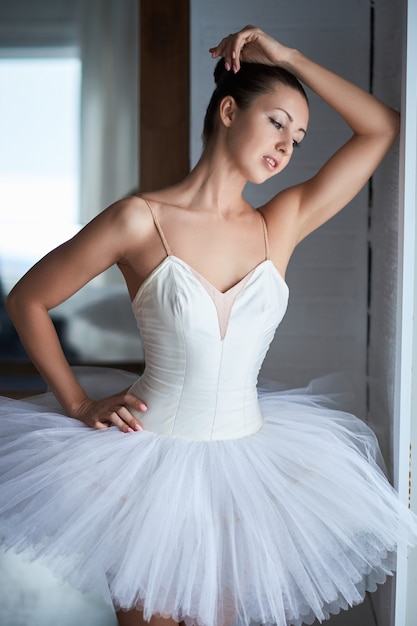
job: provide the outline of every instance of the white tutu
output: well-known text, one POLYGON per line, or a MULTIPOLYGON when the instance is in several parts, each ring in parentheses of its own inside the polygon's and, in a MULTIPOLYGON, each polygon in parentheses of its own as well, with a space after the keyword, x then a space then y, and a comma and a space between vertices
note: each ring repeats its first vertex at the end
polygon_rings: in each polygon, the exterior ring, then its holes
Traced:
MULTIPOLYGON (((116 608, 143 608, 147 618, 155 614, 204 625, 258 622, 298 625, 324 619, 344 608, 362 601, 366 590, 372 590, 394 570, 397 542, 416 540, 417 523, 410 523, 410 512, 399 503, 374 459, 378 453, 374 434, 360 421, 349 414, 322 405, 330 399, 304 390, 275 392, 260 391, 260 403, 265 425, 253 435, 225 441, 191 441, 148 432, 124 434, 114 428, 102 431, 91 430, 79 422, 61 415, 51 394, 20 402, 4 399, 0 403, 1 420, 0 497, 1 531, 5 544, 19 550, 31 550, 33 556, 48 565, 53 572, 82 591, 100 591, 108 598, 107 584, 116 608)), ((95 397, 125 387, 133 378, 129 374, 103 370, 87 371, 82 382, 95 397)))
POLYGON ((107 395, 131 385, 131 392, 148 404, 146 413, 138 415, 145 431, 125 434, 115 428, 95 431, 61 414, 50 394, 24 403, 4 400, 0 404, 0 531, 6 545, 22 550, 29 549, 59 576, 83 591, 100 591, 120 609, 142 608, 146 619, 157 614, 200 626, 248 626, 252 621, 282 626, 307 624, 362 601, 366 589, 372 590, 393 571, 398 542, 417 542, 417 519, 401 504, 378 466, 376 438, 358 418, 336 409, 331 399, 314 393, 314 388, 289 392, 272 389, 257 392, 258 371, 287 304, 288 288, 268 258, 223 295, 179 258, 169 255, 144 282, 132 304, 144 345, 147 367, 139 380, 109 371, 87 372, 80 380, 91 396, 107 395))

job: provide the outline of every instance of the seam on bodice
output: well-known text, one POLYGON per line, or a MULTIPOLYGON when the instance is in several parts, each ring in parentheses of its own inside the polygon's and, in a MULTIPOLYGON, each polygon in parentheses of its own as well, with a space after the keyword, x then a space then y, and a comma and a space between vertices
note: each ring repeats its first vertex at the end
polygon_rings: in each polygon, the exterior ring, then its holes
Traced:
MULTIPOLYGON (((171 434, 175 432, 176 421, 178 416, 179 408, 181 405, 182 400, 184 391, 184 386, 183 386, 179 395, 177 405, 175 409, 173 418, 171 434)), ((185 336, 183 320, 181 317, 181 330, 182 340, 184 348, 184 374, 187 370, 187 353, 185 336)), ((169 268, 175 287, 176 294, 178 294, 178 287, 175 274, 171 265, 169 268)))
POLYGON ((224 345, 222 342, 221 351, 221 355, 219 364, 218 368, 218 372, 216 390, 216 396, 212 422, 211 426, 210 437, 211 441, 213 438, 213 433, 215 428, 217 416, 218 408, 219 392, 221 375, 223 362, 223 353, 224 345))

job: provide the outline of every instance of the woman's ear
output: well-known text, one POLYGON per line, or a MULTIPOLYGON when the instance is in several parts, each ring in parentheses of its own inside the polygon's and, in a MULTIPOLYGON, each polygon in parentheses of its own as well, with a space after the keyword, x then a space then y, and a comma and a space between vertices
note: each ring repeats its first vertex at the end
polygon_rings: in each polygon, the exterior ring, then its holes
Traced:
POLYGON ((231 96, 225 96, 221 101, 219 107, 219 113, 220 119, 223 125, 227 128, 229 128, 235 116, 237 106, 235 99, 231 96))

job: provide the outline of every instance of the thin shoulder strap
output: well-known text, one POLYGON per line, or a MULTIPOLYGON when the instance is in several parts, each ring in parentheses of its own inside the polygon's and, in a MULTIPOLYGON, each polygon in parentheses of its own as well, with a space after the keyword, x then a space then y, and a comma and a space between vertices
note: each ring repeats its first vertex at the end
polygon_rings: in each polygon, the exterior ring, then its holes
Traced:
POLYGON ((270 255, 269 246, 267 228, 265 219, 263 215, 260 211, 258 211, 261 217, 263 229, 264 238, 265 250, 265 259, 269 261, 270 255))
POLYGON ((167 241, 164 234, 160 224, 154 212, 150 203, 144 196, 140 196, 146 203, 149 209, 151 214, 157 231, 159 235, 166 252, 168 256, 172 256, 172 254, 167 241))

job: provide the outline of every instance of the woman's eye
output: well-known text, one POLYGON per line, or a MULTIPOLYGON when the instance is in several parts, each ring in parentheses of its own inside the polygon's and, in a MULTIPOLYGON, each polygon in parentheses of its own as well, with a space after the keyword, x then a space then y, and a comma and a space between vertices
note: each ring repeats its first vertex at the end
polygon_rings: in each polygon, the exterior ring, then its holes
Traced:
MULTIPOLYGON (((285 130, 285 126, 282 123, 271 117, 270 118, 269 117, 270 121, 273 124, 276 129, 281 130, 285 130)), ((294 139, 293 138, 292 143, 293 148, 297 148, 300 146, 300 142, 294 139)))
POLYGON ((282 124, 276 120, 272 118, 270 118, 271 123, 278 129, 280 129, 284 128, 282 124))

